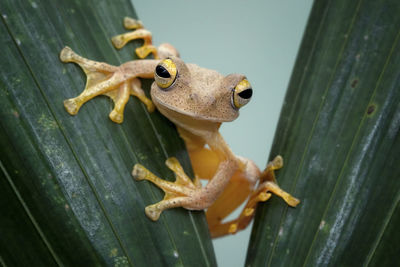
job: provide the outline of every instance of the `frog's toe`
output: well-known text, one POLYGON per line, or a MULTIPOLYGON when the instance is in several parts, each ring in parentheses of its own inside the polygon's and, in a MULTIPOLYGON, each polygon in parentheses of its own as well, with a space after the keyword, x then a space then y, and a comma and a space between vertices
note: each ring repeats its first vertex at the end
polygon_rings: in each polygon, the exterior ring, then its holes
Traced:
POLYGON ((113 37, 112 37, 111 41, 115 48, 120 49, 126 44, 126 40, 123 37, 123 35, 118 35, 113 37))
POLYGON ((228 232, 231 234, 235 234, 238 230, 238 223, 233 223, 229 225, 228 232))
POLYGON ((279 169, 283 167, 283 160, 282 156, 279 155, 275 157, 272 162, 275 168, 275 169, 279 169))
POLYGON ((60 60, 63 62, 68 62, 72 61, 72 58, 73 60, 75 54, 71 48, 67 46, 63 48, 60 53, 60 60))
POLYGON ((77 102, 76 99, 72 98, 64 101, 64 106, 68 113, 72 115, 76 115, 78 112, 80 108, 80 106, 77 102))
POLYGON ((140 164, 135 164, 132 171, 132 175, 134 179, 140 181, 140 180, 144 180, 146 178, 147 170, 145 167, 140 164))
POLYGON ((151 113, 155 111, 155 105, 151 102, 153 101, 146 99, 149 101, 144 102, 149 113, 151 113))
POLYGON ((152 53, 155 59, 159 58, 158 55, 157 48, 154 46, 150 44, 146 45, 144 45, 135 49, 135 51, 138 57, 142 59, 146 58, 148 55, 152 53))
POLYGON ((128 29, 136 29, 143 28, 143 25, 141 21, 130 17, 124 17, 123 23, 125 28, 128 29))
POLYGON ((292 207, 296 207, 300 202, 300 200, 294 197, 289 194, 288 195, 284 197, 285 203, 286 201, 288 205, 292 207))
POLYGON ((123 121, 123 114, 117 111, 113 110, 109 115, 109 118, 114 122, 118 123, 122 123, 123 121))
POLYGON ((148 206, 145 208, 145 212, 146 214, 151 220, 156 221, 158 220, 160 216, 162 211, 157 207, 157 204, 152 205, 148 206))

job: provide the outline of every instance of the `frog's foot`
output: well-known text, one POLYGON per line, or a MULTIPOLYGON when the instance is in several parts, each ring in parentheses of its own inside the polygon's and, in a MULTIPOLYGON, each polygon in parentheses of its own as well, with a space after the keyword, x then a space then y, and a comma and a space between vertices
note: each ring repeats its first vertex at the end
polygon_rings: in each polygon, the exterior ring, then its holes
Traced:
POLYGON ((298 205, 300 201, 286 192, 281 189, 276 183, 274 171, 283 167, 283 160, 281 156, 277 156, 274 160, 269 163, 266 168, 261 175, 260 180, 261 182, 257 189, 251 193, 250 197, 242 211, 237 219, 223 223, 217 224, 210 226, 211 235, 215 238, 221 236, 228 234, 233 234, 240 230, 246 228, 253 218, 255 209, 258 202, 265 202, 272 196, 271 192, 280 197, 290 206, 294 207, 298 205))
POLYGON ((151 32, 143 28, 143 24, 139 21, 125 16, 124 21, 124 27, 129 30, 133 30, 134 31, 115 36, 111 39, 114 46, 118 49, 120 49, 126 45, 130 41, 137 39, 143 39, 144 43, 141 47, 136 48, 135 53, 136 51, 137 56, 142 59, 146 57, 152 52, 154 58, 158 58, 157 52, 157 48, 152 45, 152 37, 151 32))
POLYGON ((274 171, 282 168, 283 166, 283 158, 279 155, 272 160, 272 161, 268 163, 266 168, 262 173, 260 176, 260 181, 262 182, 267 181, 271 181, 275 183, 276 183, 276 180, 274 171))
POLYGON ((137 180, 147 180, 153 183, 162 189, 165 193, 164 199, 157 203, 146 207, 145 212, 148 217, 154 221, 158 220, 162 212, 166 209, 177 207, 182 207, 186 205, 190 202, 190 198, 196 191, 200 187, 196 183, 191 181, 189 177, 185 174, 183 169, 180 164, 176 158, 170 158, 166 160, 166 165, 174 172, 176 177, 176 181, 172 182, 161 179, 152 173, 143 166, 139 164, 135 164, 132 172, 132 176, 137 180))
POLYGON ((127 75, 125 71, 119 67, 113 66, 105 63, 93 61, 82 57, 77 54, 69 47, 65 47, 60 54, 61 61, 66 62, 73 62, 79 65, 83 70, 87 76, 86 86, 83 92, 78 96, 64 101, 64 105, 68 113, 72 115, 76 115, 83 104, 98 95, 105 95, 110 97, 114 102, 114 107, 109 116, 114 122, 121 123, 123 120, 123 112, 130 95, 133 95, 139 98, 147 107, 150 112, 154 110, 154 106, 150 99, 147 98, 141 88, 140 80, 134 75, 127 75))
POLYGON ((280 197, 290 206, 294 207, 298 205, 300 202, 298 199, 292 196, 288 193, 282 190, 278 185, 276 180, 274 171, 283 167, 283 158, 279 155, 272 160, 274 161, 269 162, 266 168, 261 175, 260 180, 260 184, 257 189, 255 194, 266 192, 271 192, 280 197))

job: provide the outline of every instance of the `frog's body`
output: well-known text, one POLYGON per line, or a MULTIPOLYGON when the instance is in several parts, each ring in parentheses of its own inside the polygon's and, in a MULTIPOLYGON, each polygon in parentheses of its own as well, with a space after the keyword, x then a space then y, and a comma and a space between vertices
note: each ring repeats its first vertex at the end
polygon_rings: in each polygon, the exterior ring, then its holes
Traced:
POLYGON ((83 103, 100 94, 107 95, 114 100, 115 106, 109 117, 117 123, 123 122, 123 111, 130 94, 137 96, 147 107, 150 112, 156 108, 176 125, 179 133, 186 143, 196 177, 210 181, 203 188, 197 178, 193 182, 187 177, 176 158, 167 159, 166 165, 176 174, 176 182, 170 182, 157 177, 140 164, 135 165, 132 174, 138 180, 147 179, 166 191, 164 199, 158 203, 149 206, 145 209, 147 216, 153 220, 157 220, 163 210, 175 207, 182 207, 192 210, 208 209, 206 214, 212 236, 216 237, 235 232, 246 227, 253 216, 255 205, 260 201, 265 201, 270 198, 272 192, 281 197, 291 206, 296 206, 299 201, 279 188, 275 180, 274 170, 282 167, 282 158, 278 155, 262 173, 252 161, 235 155, 230 149, 220 134, 219 129, 222 122, 231 121, 237 118, 239 108, 247 103, 251 98, 252 90, 245 76, 238 74, 224 76, 215 71, 202 68, 192 64, 186 64, 180 59, 177 51, 170 44, 164 44, 157 48, 151 45, 151 33, 143 29, 140 22, 125 18, 125 28, 137 30, 113 38, 114 45, 119 49, 132 39, 145 39, 144 45, 135 51, 142 59, 152 52, 156 59, 137 60, 128 62, 118 67, 85 59, 79 56, 67 47, 62 50, 60 57, 63 62, 75 62, 83 68, 88 78, 85 90, 77 97, 64 101, 65 107, 70 114, 76 114, 83 103), (151 88, 151 100, 145 97, 138 78, 155 78, 151 88), (222 220, 247 199, 247 204, 237 220, 223 223, 222 220))

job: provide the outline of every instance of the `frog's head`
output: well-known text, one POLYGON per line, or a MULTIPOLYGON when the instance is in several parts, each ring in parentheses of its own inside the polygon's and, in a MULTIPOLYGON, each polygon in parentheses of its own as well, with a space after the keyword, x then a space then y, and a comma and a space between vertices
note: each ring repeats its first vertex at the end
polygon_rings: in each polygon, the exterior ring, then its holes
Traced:
POLYGON ((180 59, 176 57, 170 57, 161 61, 156 67, 154 73, 155 81, 152 85, 151 92, 153 102, 162 113, 171 120, 176 122, 178 116, 198 120, 214 122, 222 122, 231 121, 237 118, 239 114, 239 109, 250 101, 252 94, 252 90, 250 84, 244 75, 238 74, 232 74, 224 76, 213 70, 205 69, 193 64, 186 64, 180 59))

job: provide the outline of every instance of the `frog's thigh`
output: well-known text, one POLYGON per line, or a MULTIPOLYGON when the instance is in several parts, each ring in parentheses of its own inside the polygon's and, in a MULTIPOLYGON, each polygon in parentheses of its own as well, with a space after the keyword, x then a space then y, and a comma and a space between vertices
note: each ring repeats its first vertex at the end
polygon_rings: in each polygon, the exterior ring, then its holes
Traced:
MULTIPOLYGON (((232 234, 247 227, 253 218, 255 209, 258 202, 265 202, 270 198, 272 193, 282 198, 290 206, 294 207, 299 204, 299 200, 295 198, 280 188, 277 184, 275 178, 274 170, 281 168, 283 165, 283 161, 281 156, 277 156, 274 160, 267 165, 267 167, 261 175, 261 184, 253 191, 248 193, 250 196, 246 204, 242 210, 238 218, 227 222, 222 223, 210 224, 210 229, 212 237, 219 237, 228 234, 232 234)), ((223 209, 215 212, 214 218, 219 213, 223 212, 223 209)), ((236 192, 240 192, 244 189, 239 188, 236 192)), ((209 219, 208 215, 206 219, 209 219)))
POLYGON ((212 238, 220 237, 229 234, 233 234, 240 230, 245 229, 251 221, 254 215, 255 205, 259 202, 268 200, 272 194, 263 192, 256 194, 252 194, 244 207, 237 218, 229 221, 221 222, 211 225, 209 225, 210 230, 212 238))
POLYGON ((220 196, 214 203, 211 207, 208 208, 206 214, 208 223, 211 231, 217 225, 221 224, 221 221, 236 209, 244 202, 245 202, 249 195, 250 195, 253 188, 253 184, 248 181, 242 172, 238 171, 232 176, 231 180, 225 189, 220 196))
MULTIPOLYGON (((253 187, 253 186, 239 170, 233 176, 227 186, 219 197, 207 211, 207 219, 210 226, 213 225, 218 224, 227 216, 245 201, 249 195, 253 187)), ((197 149, 189 150, 189 153, 193 169, 196 176, 202 179, 211 179, 214 175, 220 163, 220 161, 216 153, 206 147, 201 149, 197 149)))

